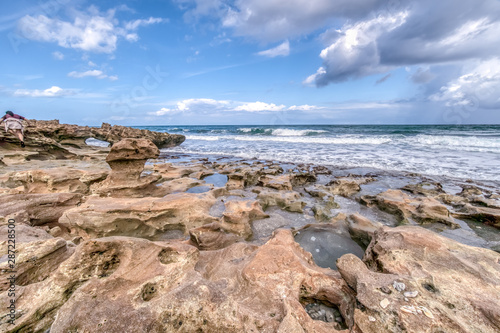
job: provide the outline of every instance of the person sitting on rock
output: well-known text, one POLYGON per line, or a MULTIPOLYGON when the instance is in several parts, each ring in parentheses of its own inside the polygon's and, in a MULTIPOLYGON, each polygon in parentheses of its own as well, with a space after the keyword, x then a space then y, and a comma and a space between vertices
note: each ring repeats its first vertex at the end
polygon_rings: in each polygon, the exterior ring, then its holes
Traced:
POLYGON ((6 115, 5 115, 1 118, 0 119, 0 123, 5 122, 5 130, 8 134, 10 132, 13 134, 18 137, 21 143, 21 147, 25 148, 24 137, 24 126, 21 120, 26 120, 26 118, 22 116, 15 114, 11 111, 6 111, 6 115))

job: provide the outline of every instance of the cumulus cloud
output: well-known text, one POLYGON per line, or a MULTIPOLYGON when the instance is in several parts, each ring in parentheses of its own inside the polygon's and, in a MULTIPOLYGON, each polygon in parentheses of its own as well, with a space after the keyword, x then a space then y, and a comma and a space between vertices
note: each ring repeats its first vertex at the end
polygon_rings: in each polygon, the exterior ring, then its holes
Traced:
POLYGON ((250 112, 269 111, 281 111, 285 109, 285 105, 277 105, 273 103, 270 104, 262 102, 256 101, 258 102, 249 103, 241 105, 233 109, 236 111, 246 111, 250 112))
POLYGON ((161 108, 160 110, 152 112, 148 112, 149 115, 157 116, 172 115, 181 112, 180 110, 176 109, 165 108, 161 108))
POLYGON ((164 19, 152 17, 146 20, 137 20, 129 22, 125 22, 123 28, 119 23, 118 19, 114 18, 115 10, 110 10, 104 14, 100 13, 92 6, 88 12, 77 12, 73 22, 65 21, 58 18, 50 18, 43 15, 35 16, 27 15, 20 19, 18 23, 18 27, 22 36, 28 39, 33 40, 57 43, 60 47, 71 48, 90 52, 103 53, 111 53, 116 50, 118 39, 123 38, 131 42, 137 41, 139 38, 136 31, 139 26, 144 26, 156 23, 162 22, 164 19))
MULTIPOLYGON (((398 11, 382 10, 377 17, 348 23, 340 29, 330 29, 323 34, 321 40, 328 46, 320 53, 323 63, 318 72, 305 79, 305 83, 314 83, 318 86, 323 86, 328 84, 385 72, 395 67, 413 65, 429 65, 441 63, 455 63, 472 59, 487 59, 500 53, 500 2, 493 0, 466 0, 458 2, 450 0, 444 0, 438 4, 442 10, 437 10, 435 2, 428 0, 408 1, 405 7, 398 11)), ((412 76, 413 82, 424 83, 433 79, 432 73, 423 71, 412 76)))
POLYGON ((197 107, 199 108, 202 107, 220 108, 225 106, 229 104, 229 102, 228 101, 220 100, 208 99, 204 98, 201 98, 197 99, 188 99, 181 101, 177 103, 177 109, 181 111, 187 111, 197 107))
POLYGON ((345 25, 339 32, 337 40, 329 46, 321 51, 320 56, 323 60, 323 65, 314 76, 310 76, 306 81, 307 84, 314 80, 318 86, 323 86, 331 82, 341 82, 349 79, 384 72, 390 67, 384 66, 380 63, 380 58, 377 48, 377 40, 382 34, 395 29, 404 23, 409 13, 405 11, 389 15, 381 15, 369 20, 359 22, 353 25, 349 24, 345 25))
POLYGON ((14 92, 14 96, 25 97, 60 97, 69 95, 73 95, 75 92, 71 90, 69 90, 63 89, 57 86, 53 86, 49 88, 44 90, 39 90, 37 89, 33 90, 23 89, 19 89, 14 92))
POLYGON ((290 47, 289 42, 287 39, 286 41, 279 45, 273 48, 264 51, 258 52, 258 55, 269 57, 274 58, 272 57, 283 56, 288 56, 290 52, 290 47))
POLYGON ((98 78, 99 79, 103 79, 108 78, 108 79, 113 81, 118 79, 118 76, 114 75, 115 76, 109 76, 102 71, 100 70, 87 70, 89 71, 79 72, 73 71, 69 73, 68 74, 69 77, 77 78, 94 77, 98 78))
POLYGON ((358 18, 382 7, 387 7, 387 1, 383 0, 291 0, 287 1, 277 0, 237 0, 231 3, 221 0, 176 0, 186 9, 188 18, 196 18, 202 16, 210 16, 219 18, 224 27, 232 28, 235 34, 241 36, 250 36, 261 41, 271 42, 307 34, 323 26, 334 18, 345 17, 358 18))
POLYGON ((474 68, 458 78, 449 82, 449 83, 441 88, 439 92, 434 94, 429 97, 432 101, 442 102, 447 106, 458 106, 490 108, 500 108, 500 60, 498 57, 478 63, 474 68))
POLYGON ((180 101, 169 107, 164 107, 157 111, 148 112, 149 115, 158 116, 171 115, 183 112, 191 113, 224 112, 247 112, 252 113, 256 112, 295 111, 303 111, 305 112, 315 110, 323 109, 323 107, 312 105, 293 105, 288 107, 283 104, 279 105, 272 103, 259 102, 261 101, 244 103, 236 101, 226 100, 218 100, 202 98, 197 99, 187 99, 180 101))
POLYGON ((300 106, 294 105, 289 107, 288 110, 292 110, 292 111, 296 110, 303 111, 308 111, 322 109, 322 108, 317 106, 311 105, 307 105, 308 104, 304 105, 298 105, 300 106))

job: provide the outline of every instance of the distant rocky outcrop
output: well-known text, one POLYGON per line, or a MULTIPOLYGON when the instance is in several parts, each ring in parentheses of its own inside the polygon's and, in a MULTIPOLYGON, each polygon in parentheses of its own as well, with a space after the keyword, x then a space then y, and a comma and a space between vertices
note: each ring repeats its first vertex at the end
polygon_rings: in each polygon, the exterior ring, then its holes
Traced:
POLYGON ((87 139, 92 138, 108 142, 112 144, 126 138, 137 138, 148 139, 154 143, 158 148, 166 148, 179 145, 184 142, 185 138, 183 135, 155 132, 144 129, 139 129, 128 127, 103 123, 101 127, 94 127, 65 124, 60 124, 58 120, 52 120, 48 121, 40 120, 29 120, 28 124, 25 129, 25 138, 26 148, 21 150, 18 139, 2 130, 0 132, 0 151, 4 151, 4 161, 1 163, 8 163, 8 161, 14 159, 19 155, 19 160, 75 159, 82 158, 80 151, 90 147, 85 143, 87 139), (9 156, 12 151, 16 152, 17 156, 9 156))
POLYGON ((166 148, 180 145, 186 138, 182 135, 178 135, 151 131, 146 129, 140 129, 116 125, 113 126, 107 123, 103 123, 100 128, 94 127, 65 124, 60 124, 58 120, 45 121, 41 120, 29 120, 30 125, 26 129, 27 139, 32 135, 41 135, 54 140, 59 144, 73 146, 77 148, 86 145, 85 140, 89 138, 94 138, 108 142, 112 144, 126 138, 138 138, 149 139, 159 148, 166 148))

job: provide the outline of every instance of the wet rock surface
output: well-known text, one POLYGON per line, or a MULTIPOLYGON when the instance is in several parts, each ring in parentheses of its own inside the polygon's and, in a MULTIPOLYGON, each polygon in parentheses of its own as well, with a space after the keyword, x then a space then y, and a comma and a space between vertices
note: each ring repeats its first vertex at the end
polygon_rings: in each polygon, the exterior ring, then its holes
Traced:
POLYGON ((17 317, 15 327, 6 322, 7 241, 0 239, 0 319, 0 332, 110 332, 156 332, 418 332, 499 332, 500 254, 487 248, 500 250, 498 223, 500 193, 496 186, 459 181, 446 183, 417 175, 389 175, 306 165, 286 165, 268 161, 181 157, 176 161, 166 160, 151 141, 134 138, 115 143, 108 157, 109 167, 104 160, 110 148, 103 152, 77 147, 86 129, 74 137, 50 139, 82 158, 72 163, 55 160, 33 162, 34 168, 7 160, 0 181, 0 234, 5 234, 8 219, 16 220, 18 249, 17 317))

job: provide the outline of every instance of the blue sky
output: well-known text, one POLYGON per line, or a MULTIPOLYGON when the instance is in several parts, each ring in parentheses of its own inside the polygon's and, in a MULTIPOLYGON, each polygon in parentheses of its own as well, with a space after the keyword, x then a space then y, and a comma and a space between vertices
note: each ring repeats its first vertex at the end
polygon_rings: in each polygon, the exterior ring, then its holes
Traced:
POLYGON ((496 0, 419 0, 289 0, 166 0, 122 1, 120 5, 110 1, 54 0, 36 2, 21 0, 1 3, 0 15, 0 99, 3 108, 34 119, 58 119, 62 122, 97 126, 104 122, 126 125, 259 124, 365 124, 500 123, 500 2, 496 0))

